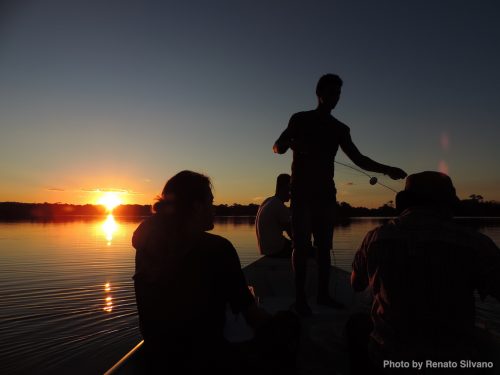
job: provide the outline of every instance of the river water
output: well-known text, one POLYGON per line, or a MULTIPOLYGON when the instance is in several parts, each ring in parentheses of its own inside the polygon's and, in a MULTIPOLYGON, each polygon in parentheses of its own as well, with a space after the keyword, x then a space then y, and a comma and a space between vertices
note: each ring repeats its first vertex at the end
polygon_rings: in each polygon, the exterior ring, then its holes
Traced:
MULTIPOLYGON (((44 222, 0 222, 0 373, 102 373, 140 340, 132 279, 135 252, 130 243, 131 236, 141 219, 137 218, 116 218, 109 216, 105 218, 76 217, 44 222)), ((348 271, 354 255, 367 231, 382 223, 385 219, 371 218, 356 218, 335 229, 333 264, 348 271)), ((243 267, 259 258, 255 236, 254 218, 218 218, 213 232, 229 239, 237 249, 243 267)), ((471 226, 489 236, 500 245, 500 219, 468 219, 463 221, 464 225, 471 226)), ((498 324, 498 314, 493 324, 498 324)))

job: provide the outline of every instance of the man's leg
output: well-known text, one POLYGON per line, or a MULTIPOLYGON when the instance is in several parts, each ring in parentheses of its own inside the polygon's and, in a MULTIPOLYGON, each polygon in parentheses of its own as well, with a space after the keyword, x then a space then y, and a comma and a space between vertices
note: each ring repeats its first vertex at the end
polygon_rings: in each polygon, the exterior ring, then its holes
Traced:
POLYGON ((308 252, 311 247, 311 215, 309 205, 307 201, 298 199, 292 196, 291 209, 292 207, 292 224, 293 246, 292 264, 294 272, 295 282, 295 290, 296 298, 295 307, 298 314, 304 316, 311 315, 311 311, 308 305, 305 289, 307 269, 308 252))
POLYGON ((314 205, 313 211, 313 230, 314 242, 317 249, 316 257, 318 268, 318 286, 317 303, 331 307, 338 308, 344 307, 342 305, 331 298, 329 288, 330 282, 331 260, 331 256, 330 252, 332 248, 334 224, 335 195, 327 198, 317 200, 314 205))
POLYGON ((331 258, 330 253, 330 249, 326 248, 318 247, 316 257, 318 268, 318 291, 317 295, 318 299, 324 299, 330 296, 329 286, 330 282, 331 258))

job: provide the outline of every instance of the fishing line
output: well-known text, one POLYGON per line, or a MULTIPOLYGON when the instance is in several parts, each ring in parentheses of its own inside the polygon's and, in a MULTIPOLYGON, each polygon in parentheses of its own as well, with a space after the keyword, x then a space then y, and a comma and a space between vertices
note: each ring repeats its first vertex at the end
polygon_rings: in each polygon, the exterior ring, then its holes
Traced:
POLYGON ((394 192, 394 193, 398 193, 397 191, 390 187, 378 181, 378 178, 370 175, 364 171, 356 168, 348 164, 343 163, 338 161, 333 161, 338 164, 349 168, 353 170, 363 174, 370 178, 369 183, 371 184, 369 185, 374 185, 378 183, 380 185, 394 192))

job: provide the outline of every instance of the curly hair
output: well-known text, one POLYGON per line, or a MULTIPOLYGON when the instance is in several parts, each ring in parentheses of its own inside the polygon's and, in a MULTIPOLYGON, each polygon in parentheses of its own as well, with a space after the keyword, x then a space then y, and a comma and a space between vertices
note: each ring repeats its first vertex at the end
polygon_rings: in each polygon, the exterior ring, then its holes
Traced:
POLYGON ((161 193, 158 197, 152 208, 154 213, 165 213, 180 219, 188 218, 192 212, 196 203, 203 202, 210 198, 212 191, 212 184, 209 177, 199 173, 187 170, 184 170, 171 177, 166 183, 161 193))

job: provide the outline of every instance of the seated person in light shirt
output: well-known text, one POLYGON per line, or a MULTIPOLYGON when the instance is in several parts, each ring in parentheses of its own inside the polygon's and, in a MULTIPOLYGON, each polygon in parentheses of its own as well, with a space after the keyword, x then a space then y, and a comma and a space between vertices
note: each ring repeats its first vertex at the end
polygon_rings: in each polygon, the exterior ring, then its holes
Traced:
POLYGON ((283 203, 290 201, 290 175, 286 174, 281 174, 277 177, 276 190, 275 195, 264 200, 259 208, 256 219, 256 231, 260 253, 267 256, 282 258, 290 258, 292 253, 292 244, 290 239, 286 238, 283 234, 285 231, 291 239, 291 217, 289 208, 283 203))

